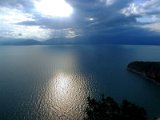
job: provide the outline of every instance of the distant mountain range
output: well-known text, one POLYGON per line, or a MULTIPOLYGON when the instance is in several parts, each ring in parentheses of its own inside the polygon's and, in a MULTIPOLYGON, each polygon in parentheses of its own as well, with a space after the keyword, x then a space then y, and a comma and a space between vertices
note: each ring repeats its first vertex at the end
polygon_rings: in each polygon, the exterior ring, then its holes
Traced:
POLYGON ((122 44, 145 45, 160 45, 160 39, 159 39, 156 37, 152 38, 154 37, 139 38, 141 37, 134 38, 136 37, 132 38, 128 38, 130 39, 123 37, 119 37, 121 38, 115 37, 105 37, 94 36, 90 37, 86 37, 72 38, 57 38, 51 39, 44 41, 39 41, 31 39, 19 40, 8 40, 0 41, 0 45, 48 45, 65 44, 122 44))
POLYGON ((30 40, 11 40, 13 41, 9 40, 8 42, 8 40, 4 41, 0 41, 0 45, 41 45, 41 42, 39 41, 28 39, 30 40))
POLYGON ((73 44, 80 43, 80 41, 79 40, 71 39, 66 39, 54 38, 56 39, 51 39, 44 41, 40 41, 31 39, 21 40, 8 40, 0 41, 0 45, 49 45, 64 44, 73 44))

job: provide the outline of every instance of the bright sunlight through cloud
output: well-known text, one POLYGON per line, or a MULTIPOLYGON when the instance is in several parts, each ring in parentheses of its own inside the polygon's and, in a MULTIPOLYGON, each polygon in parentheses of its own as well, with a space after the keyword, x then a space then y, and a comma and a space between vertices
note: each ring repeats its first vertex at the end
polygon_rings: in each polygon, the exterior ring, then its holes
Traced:
POLYGON ((73 8, 64 0, 39 0, 41 1, 36 1, 35 4, 36 10, 42 14, 47 16, 56 17, 69 17, 73 12, 73 8))

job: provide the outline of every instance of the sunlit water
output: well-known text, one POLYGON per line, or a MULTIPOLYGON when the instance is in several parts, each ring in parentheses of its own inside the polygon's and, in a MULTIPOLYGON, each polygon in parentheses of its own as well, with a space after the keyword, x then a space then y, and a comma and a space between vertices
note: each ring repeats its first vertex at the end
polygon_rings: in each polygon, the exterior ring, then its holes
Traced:
POLYGON ((123 99, 127 99, 141 106, 145 107, 150 117, 160 116, 160 86, 157 86, 153 83, 127 71, 126 67, 128 63, 135 60, 156 61, 160 61, 160 46, 144 46, 110 45, 101 45, 97 46, 81 45, 70 46, 64 45, 66 46, 1 46, 0 49, 0 120, 82 120, 84 116, 84 111, 86 107, 87 96, 92 96, 96 97, 104 92, 105 95, 114 97, 117 101, 121 101, 123 99))

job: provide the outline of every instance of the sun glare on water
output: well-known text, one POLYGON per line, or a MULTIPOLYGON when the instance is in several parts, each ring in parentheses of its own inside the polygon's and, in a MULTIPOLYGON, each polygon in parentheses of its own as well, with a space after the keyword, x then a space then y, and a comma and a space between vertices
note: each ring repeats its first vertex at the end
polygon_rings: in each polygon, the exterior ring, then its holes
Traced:
POLYGON ((39 0, 41 1, 36 1, 35 3, 35 7, 37 11, 44 15, 54 17, 69 17, 73 12, 73 8, 64 0, 39 0))

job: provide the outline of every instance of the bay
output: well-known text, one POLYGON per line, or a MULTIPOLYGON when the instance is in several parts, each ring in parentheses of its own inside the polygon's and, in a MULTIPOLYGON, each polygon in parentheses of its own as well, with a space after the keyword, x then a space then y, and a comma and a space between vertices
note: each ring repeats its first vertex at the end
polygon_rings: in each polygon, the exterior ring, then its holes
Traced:
POLYGON ((160 61, 160 46, 134 45, 56 45, 54 46, 0 46, 0 119, 3 120, 82 120, 84 116, 84 111, 86 107, 87 98, 88 96, 97 97, 103 93, 107 96, 111 96, 118 101, 125 99, 144 107, 147 110, 149 118, 157 116, 160 117, 160 86, 155 85, 152 81, 147 80, 127 71, 127 64, 133 61, 160 61))

